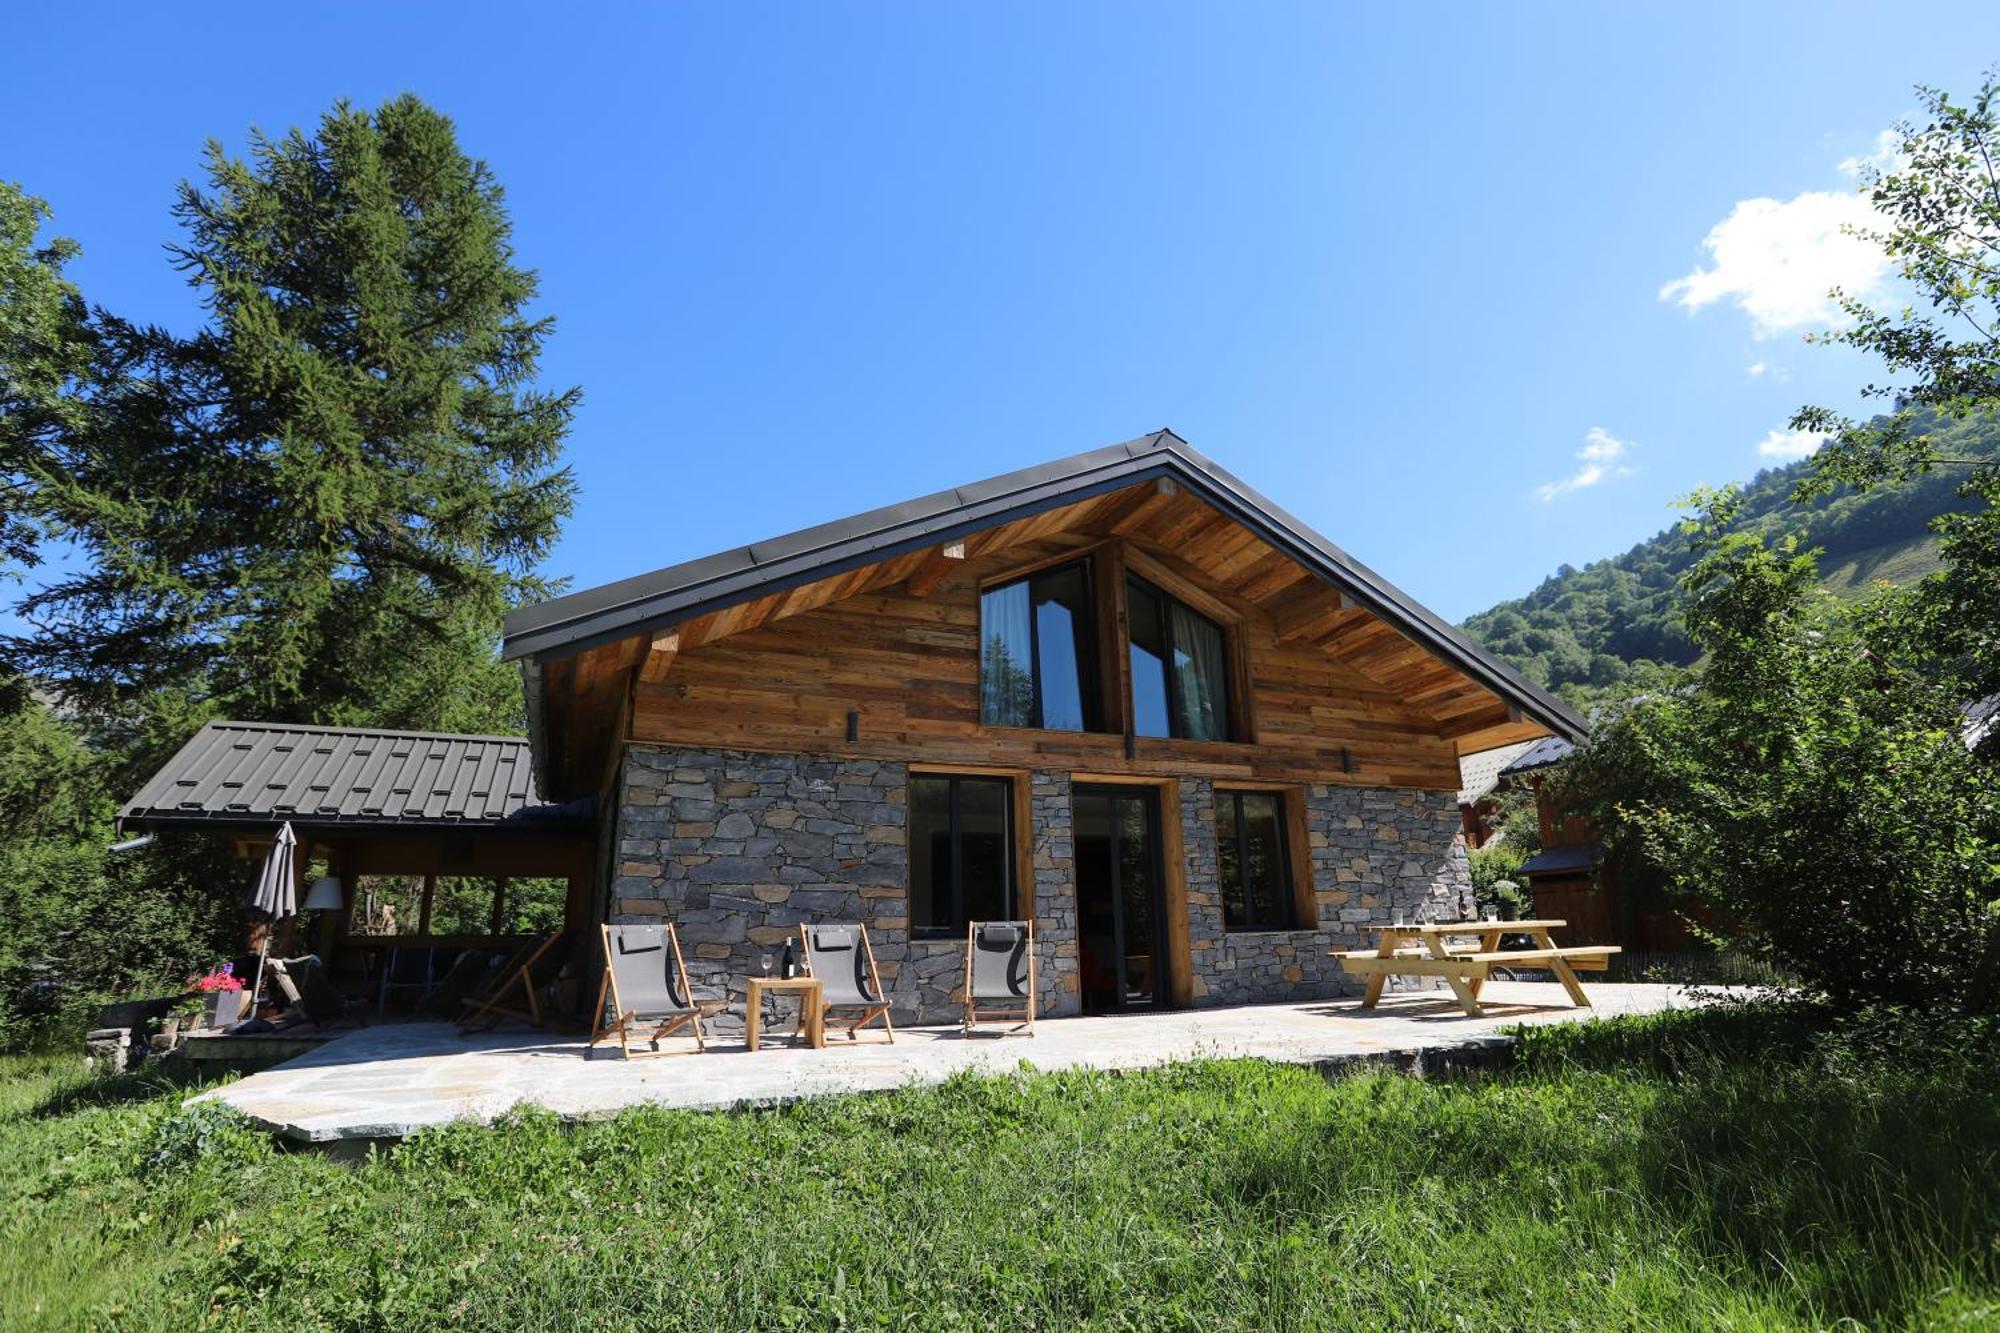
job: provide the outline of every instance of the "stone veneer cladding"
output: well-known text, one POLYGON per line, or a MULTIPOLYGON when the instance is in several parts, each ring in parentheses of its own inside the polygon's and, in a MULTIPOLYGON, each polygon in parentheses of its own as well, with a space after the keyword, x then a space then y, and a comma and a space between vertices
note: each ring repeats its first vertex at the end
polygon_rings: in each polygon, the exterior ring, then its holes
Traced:
MULTIPOLYGON (((910 939, 907 897, 906 802, 908 774, 904 764, 862 759, 633 746, 627 750, 616 794, 616 843, 607 909, 611 921, 675 920, 695 983, 726 987, 739 1012, 743 981, 805 921, 860 921, 867 925, 897 1022, 954 1022, 963 963, 963 938, 910 939)), ((1226 933, 1217 882, 1214 787, 1206 778, 1180 780, 1194 998, 1198 1005, 1321 998, 1359 990, 1328 952, 1373 944, 1364 927, 1389 920, 1395 910, 1449 913, 1469 879, 1452 793, 1315 784, 1305 789, 1305 814, 1317 909, 1315 930, 1226 933)), ((1079 1010, 1080 982, 1069 775, 1037 770, 1029 782, 1041 1012, 1053 1017, 1079 1010)))
MULTIPOLYGON (((1194 998, 1197 1005, 1325 998, 1360 992, 1362 981, 1343 972, 1332 951, 1375 946, 1369 925, 1390 923, 1397 909, 1416 917, 1456 915, 1460 893, 1469 890, 1469 868, 1459 835, 1460 819, 1453 793, 1316 784, 1305 787, 1304 821, 1313 878, 1316 919, 1310 930, 1225 931, 1218 878, 1215 784, 1199 778, 1180 781, 1194 998)), ((1422 984, 1395 978, 1394 986, 1422 984)))

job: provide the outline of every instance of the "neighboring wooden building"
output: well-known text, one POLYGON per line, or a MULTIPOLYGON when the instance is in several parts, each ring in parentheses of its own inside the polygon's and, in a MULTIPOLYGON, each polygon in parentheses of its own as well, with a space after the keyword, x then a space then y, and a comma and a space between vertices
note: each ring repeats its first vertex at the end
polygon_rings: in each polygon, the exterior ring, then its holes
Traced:
POLYGON ((1629 956, 1705 948, 1667 903, 1641 890, 1621 874, 1620 858, 1606 849, 1591 821, 1558 802, 1548 774, 1573 752, 1570 740, 1551 738, 1535 744, 1514 758, 1499 774, 1500 783, 1526 783, 1535 794, 1542 849, 1521 866, 1520 874, 1529 881, 1536 917, 1567 920, 1568 927, 1555 933, 1562 944, 1619 944, 1629 956))
POLYGON ((1475 850, 1485 846, 1497 833, 1493 820, 1500 814, 1499 797, 1508 789, 1501 776, 1513 762, 1541 742, 1527 740, 1461 757, 1458 801, 1463 835, 1468 847, 1475 850))
POLYGON ((868 925, 901 1020, 951 1018, 967 919, 1034 917, 1045 1013, 1318 997, 1347 989, 1329 951, 1362 944, 1364 927, 1402 911, 1452 913, 1467 881, 1457 802, 1460 756, 1546 735, 1581 736, 1581 720, 1383 580, 1171 435, 1165 432, 529 607, 508 617, 505 654, 524 666, 537 785, 549 800, 596 798, 602 917, 677 920, 698 980, 740 987, 804 920, 860 920, 868 925))

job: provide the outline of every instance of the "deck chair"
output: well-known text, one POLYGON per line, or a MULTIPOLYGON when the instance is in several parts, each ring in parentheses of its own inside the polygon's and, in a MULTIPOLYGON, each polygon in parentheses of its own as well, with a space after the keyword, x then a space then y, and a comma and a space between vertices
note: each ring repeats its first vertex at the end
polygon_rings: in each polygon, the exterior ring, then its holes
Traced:
POLYGON ((491 1029, 507 1017, 523 1018, 536 1027, 546 1027, 555 1015, 544 1015, 543 998, 569 961, 573 936, 567 932, 545 937, 529 946, 516 967, 512 959, 502 969, 502 974, 485 998, 472 1003, 459 1022, 459 1033, 491 1029))
POLYGON ((452 966, 418 1004, 418 1011, 438 1019, 456 1022, 467 1016, 471 1010, 491 997, 506 978, 514 976, 533 950, 543 939, 536 937, 517 945, 510 951, 493 948, 469 948, 462 952, 452 966))
POLYGON ((857 924, 802 925, 801 934, 808 973, 822 983, 822 1015, 841 1010, 860 1014, 846 1029, 850 1040, 858 1040, 858 1029, 878 1017, 882 1020, 889 1043, 894 1041, 890 1010, 864 926, 857 924))
POLYGON ((697 1051, 706 1050, 699 1007, 687 978, 675 928, 671 924, 643 925, 602 925, 604 970, 593 1015, 593 1027, 587 1050, 615 1032, 625 1059, 631 1059, 630 1037, 650 1027, 650 1043, 657 1052, 661 1038, 691 1024, 697 1051))
POLYGON ((1037 979, 1032 922, 969 922, 964 997, 964 1030, 968 1033, 981 1023, 1010 1023, 1009 1031, 1024 1030, 1032 1036, 1036 1009, 1037 979))

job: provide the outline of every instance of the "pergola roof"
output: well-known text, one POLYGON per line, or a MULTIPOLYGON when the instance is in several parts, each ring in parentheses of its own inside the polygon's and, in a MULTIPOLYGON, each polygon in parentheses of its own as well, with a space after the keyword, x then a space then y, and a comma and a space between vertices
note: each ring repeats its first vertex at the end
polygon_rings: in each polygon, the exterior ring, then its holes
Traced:
POLYGON ((341 825, 382 828, 551 827, 587 818, 587 812, 543 803, 536 793, 526 738, 223 721, 206 723, 119 813, 121 827, 274 825, 288 820, 311 826, 341 825))

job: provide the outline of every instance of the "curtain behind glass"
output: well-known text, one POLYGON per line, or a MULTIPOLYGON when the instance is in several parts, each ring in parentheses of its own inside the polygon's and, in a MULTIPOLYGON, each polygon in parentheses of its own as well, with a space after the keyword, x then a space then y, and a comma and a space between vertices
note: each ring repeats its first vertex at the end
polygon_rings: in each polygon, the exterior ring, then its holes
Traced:
POLYGON ((1028 726, 1033 724, 1032 640, 1030 626, 1030 588, 1026 580, 987 592, 981 597, 981 719, 986 724, 1028 726))
POLYGON ((1187 740, 1224 740, 1228 738, 1228 704, 1223 633, 1219 627, 1175 601, 1170 607, 1179 709, 1187 740))

